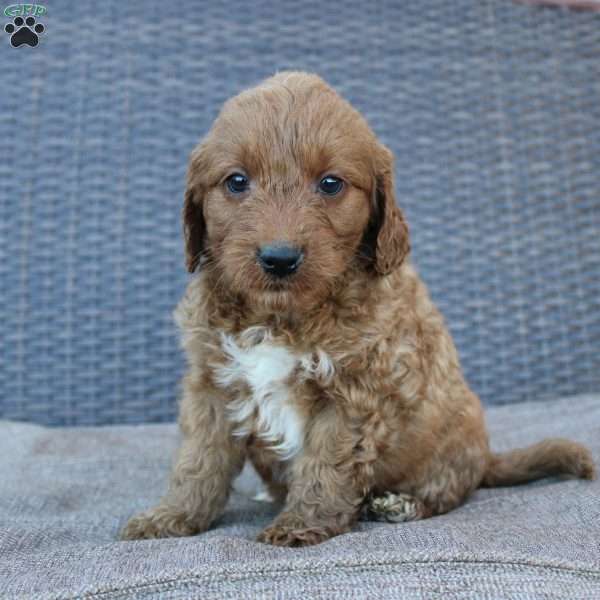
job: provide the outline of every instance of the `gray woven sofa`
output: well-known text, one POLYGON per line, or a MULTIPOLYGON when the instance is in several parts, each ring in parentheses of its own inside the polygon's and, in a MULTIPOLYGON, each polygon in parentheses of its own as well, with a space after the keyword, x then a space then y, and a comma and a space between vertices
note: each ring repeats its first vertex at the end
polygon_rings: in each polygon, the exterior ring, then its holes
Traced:
POLYGON ((444 516, 407 524, 360 523, 355 531, 308 549, 282 549, 255 543, 255 536, 275 514, 272 505, 252 499, 257 484, 247 472, 239 482, 222 519, 208 532, 191 538, 132 542, 118 542, 117 533, 131 514, 154 503, 164 490, 177 436, 174 420, 183 359, 170 315, 185 285, 179 218, 187 156, 227 97, 279 69, 316 70, 360 108, 397 157, 397 192, 411 227, 413 258, 452 330, 469 381, 485 403, 493 446, 500 450, 562 435, 586 443, 600 460, 600 14, 500 1, 350 2, 326 5, 315 1, 182 3, 55 1, 38 20, 46 27, 37 46, 13 48, 4 34, 0 78, 0 544, 0 598, 520 598, 600 598, 600 482, 550 479, 519 487, 480 490, 461 508, 444 516))

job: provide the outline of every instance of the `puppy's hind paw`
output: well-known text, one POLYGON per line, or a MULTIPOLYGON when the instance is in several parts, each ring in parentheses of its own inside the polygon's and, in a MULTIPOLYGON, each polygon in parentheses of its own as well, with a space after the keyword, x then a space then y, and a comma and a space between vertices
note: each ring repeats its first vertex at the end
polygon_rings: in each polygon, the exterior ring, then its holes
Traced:
POLYGON ((381 496, 369 496, 363 509, 363 516, 368 520, 372 520, 393 523, 397 523, 411 521, 420 519, 424 517, 426 512, 422 502, 409 494, 386 492, 381 496))
POLYGON ((133 540, 191 536, 199 532, 200 528, 191 524, 187 514, 171 507, 159 506, 155 508, 135 516, 131 518, 121 532, 120 536, 122 540, 133 540))

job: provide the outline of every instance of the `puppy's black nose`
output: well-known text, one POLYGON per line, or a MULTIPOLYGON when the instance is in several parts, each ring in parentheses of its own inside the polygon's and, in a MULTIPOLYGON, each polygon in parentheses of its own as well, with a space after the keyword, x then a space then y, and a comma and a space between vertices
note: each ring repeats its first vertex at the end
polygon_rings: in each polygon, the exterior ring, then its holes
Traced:
POLYGON ((274 243, 276 244, 262 246, 257 253, 258 262, 266 273, 270 274, 276 277, 282 278, 290 275, 296 271, 302 262, 304 257, 301 250, 285 243, 274 243))

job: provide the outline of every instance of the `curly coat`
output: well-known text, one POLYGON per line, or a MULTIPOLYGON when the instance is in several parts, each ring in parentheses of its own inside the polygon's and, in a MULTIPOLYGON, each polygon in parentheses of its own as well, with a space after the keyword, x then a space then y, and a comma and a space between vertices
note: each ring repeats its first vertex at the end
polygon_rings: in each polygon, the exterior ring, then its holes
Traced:
POLYGON ((555 438, 522 450, 499 454, 490 452, 481 403, 465 382, 456 350, 442 318, 410 261, 408 226, 395 200, 392 153, 377 140, 364 118, 316 75, 285 71, 228 101, 211 130, 191 156, 183 216, 188 270, 200 272, 191 282, 175 314, 189 362, 179 418, 183 441, 168 492, 157 507, 131 519, 122 534, 127 539, 190 535, 206 530, 224 509, 233 479, 249 458, 284 510, 259 536, 260 541, 283 546, 310 545, 350 530, 366 504, 395 493, 403 500, 406 520, 445 513, 461 504, 477 487, 515 484, 550 475, 565 474, 592 479, 595 470, 589 451, 577 443, 555 438), (261 269, 256 259, 257 248, 281 239, 303 249, 305 259, 294 276, 276 281, 261 269), (321 178, 332 173, 343 180, 343 191, 334 197, 323 197, 316 187, 321 178), (224 183, 233 172, 247 175, 251 187, 241 195, 233 195, 224 183))

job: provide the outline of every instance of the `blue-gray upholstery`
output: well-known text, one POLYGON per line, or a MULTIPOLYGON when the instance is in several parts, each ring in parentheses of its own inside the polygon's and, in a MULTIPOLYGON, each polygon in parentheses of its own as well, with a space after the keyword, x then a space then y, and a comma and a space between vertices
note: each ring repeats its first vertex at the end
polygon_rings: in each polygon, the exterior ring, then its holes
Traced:
POLYGON ((411 225, 414 259, 453 331, 468 378, 485 403, 496 404, 596 391, 600 388, 600 22, 599 14, 518 5, 504 0, 435 0, 416 2, 350 0, 334 4, 310 0, 199 2, 58 0, 49 4, 39 47, 12 48, 2 30, 0 52, 0 417, 49 424, 98 424, 171 420, 176 411, 177 383, 184 364, 170 315, 185 285, 179 218, 187 156, 227 97, 282 68, 317 71, 363 111, 376 131, 397 155, 397 195, 411 225))

